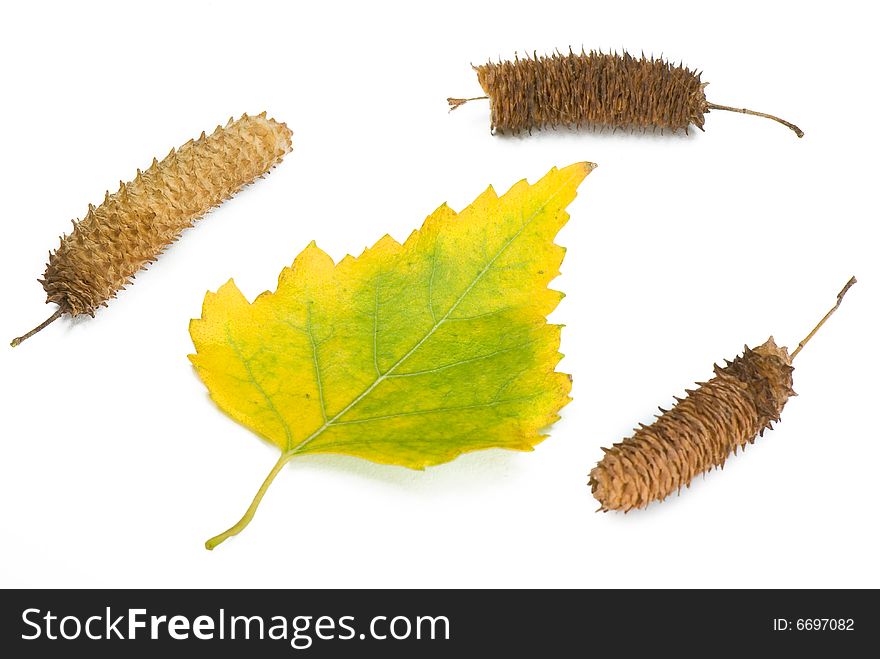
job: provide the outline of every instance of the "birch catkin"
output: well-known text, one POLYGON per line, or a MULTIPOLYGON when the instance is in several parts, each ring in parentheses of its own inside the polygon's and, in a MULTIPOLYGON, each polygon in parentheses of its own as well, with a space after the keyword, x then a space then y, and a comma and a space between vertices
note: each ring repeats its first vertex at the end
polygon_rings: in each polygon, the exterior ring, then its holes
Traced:
POLYGON ((74 225, 72 233, 62 237, 60 247, 50 255, 42 283, 48 302, 58 304, 58 309, 46 322, 11 343, 15 346, 62 315, 92 315, 134 279, 134 275, 152 262, 196 220, 276 165, 291 148, 291 132, 286 125, 267 118, 265 112, 257 116, 244 115, 236 122, 231 118, 225 127, 218 126, 211 135, 202 134, 197 140, 191 140, 142 172, 138 170, 135 180, 121 184, 117 192, 107 193, 101 206, 89 205, 87 215, 74 225))
POLYGON ((568 55, 558 53, 548 56, 517 57, 512 61, 491 62, 474 67, 480 84, 487 96, 468 99, 447 98, 452 110, 471 100, 490 99, 491 131, 512 134, 548 127, 565 126, 636 130, 687 131, 691 124, 703 130, 705 114, 712 110, 724 110, 765 117, 783 124, 802 137, 803 133, 798 127, 780 118, 760 112, 715 104, 708 101, 704 90, 708 83, 702 83, 700 72, 658 58, 634 57, 628 54, 604 53, 596 51, 576 53, 569 51, 568 55))
POLYGON ((590 473, 589 484, 603 511, 643 508, 653 501, 660 501, 689 484, 696 475, 724 465, 729 455, 751 443, 778 420, 789 397, 795 394, 792 388, 792 360, 838 307, 847 291, 857 281, 853 277, 838 294, 837 303, 790 356, 786 347, 778 347, 772 337, 755 349, 745 348, 744 353, 722 367, 714 366, 715 377, 688 392, 685 398, 676 398, 676 404, 671 410, 662 410, 654 423, 640 426, 632 436, 604 451, 604 457, 590 473))

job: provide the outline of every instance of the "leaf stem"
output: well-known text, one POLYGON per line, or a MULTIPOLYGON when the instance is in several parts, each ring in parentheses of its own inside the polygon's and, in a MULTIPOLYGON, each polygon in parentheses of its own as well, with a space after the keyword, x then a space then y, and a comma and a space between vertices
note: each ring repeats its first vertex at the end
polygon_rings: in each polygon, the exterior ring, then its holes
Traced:
POLYGON ((791 355, 792 362, 797 355, 828 319, 840 306, 847 292, 857 281, 853 275, 838 294, 836 303, 825 315, 807 336, 800 342, 798 346, 791 355))
POLYGON ((295 454, 292 452, 284 452, 278 460, 262 484, 252 501, 246 512, 238 522, 227 530, 209 539, 205 544, 206 549, 212 550, 227 539, 240 533, 252 520, 263 497, 277 475, 295 454))
POLYGON ((721 110, 739 113, 766 118, 777 122, 791 129, 800 138, 804 137, 804 132, 798 127, 790 122, 776 116, 761 112, 751 110, 744 108, 739 108, 707 102, 706 106, 708 110, 721 110))

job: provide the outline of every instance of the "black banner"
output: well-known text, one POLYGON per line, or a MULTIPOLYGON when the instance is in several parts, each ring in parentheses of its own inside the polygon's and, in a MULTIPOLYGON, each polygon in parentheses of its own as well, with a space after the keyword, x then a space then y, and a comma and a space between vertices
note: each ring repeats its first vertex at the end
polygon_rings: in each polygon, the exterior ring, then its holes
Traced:
POLYGON ((709 652, 798 652, 802 655, 863 656, 879 647, 877 591, 828 590, 689 590, 581 590, 437 591, 415 590, 180 590, 8 590, 0 593, 0 649, 6 657, 59 657, 82 651, 88 657, 115 657, 134 649, 161 653, 162 659, 227 649, 261 657, 320 657, 361 656, 366 652, 391 657, 444 657, 475 651, 498 653, 589 654, 608 650, 625 657, 651 649, 673 656, 702 656, 709 652))

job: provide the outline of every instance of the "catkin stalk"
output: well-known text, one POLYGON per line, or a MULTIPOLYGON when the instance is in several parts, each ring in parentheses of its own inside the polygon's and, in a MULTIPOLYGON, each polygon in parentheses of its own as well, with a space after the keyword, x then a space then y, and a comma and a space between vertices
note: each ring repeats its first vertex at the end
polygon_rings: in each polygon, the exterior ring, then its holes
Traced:
POLYGON ((49 319, 30 332, 12 341, 14 347, 64 314, 93 316, 98 307, 103 306, 133 280, 134 275, 152 262, 196 220, 277 165, 291 148, 291 132, 286 125, 267 118, 264 112, 256 116, 244 115, 236 121, 231 118, 226 125, 174 149, 161 162, 154 158, 150 167, 127 183, 121 182, 117 193, 107 193, 101 206, 89 205, 87 215, 74 225, 73 232, 62 237, 60 247, 51 254, 41 282, 47 295, 47 302, 58 304, 58 309, 49 319))

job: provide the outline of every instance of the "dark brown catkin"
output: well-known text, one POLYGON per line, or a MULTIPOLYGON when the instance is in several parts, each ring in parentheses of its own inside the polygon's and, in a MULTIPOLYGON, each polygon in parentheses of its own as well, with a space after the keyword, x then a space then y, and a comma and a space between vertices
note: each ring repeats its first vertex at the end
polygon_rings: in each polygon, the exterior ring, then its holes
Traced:
POLYGON ((722 367, 714 366, 715 377, 688 392, 685 398, 677 398, 672 410, 663 410, 652 425, 641 424, 630 437, 604 450, 605 456, 590 473, 589 484, 603 511, 643 508, 653 501, 660 501, 689 484, 696 475, 724 465, 729 455, 753 442, 777 421, 788 398, 795 394, 792 388, 792 360, 838 307, 847 291, 856 281, 853 276, 839 294, 836 303, 790 356, 786 347, 778 347, 772 337, 755 349, 745 348, 744 353, 722 367))
POLYGON ((213 133, 188 142, 159 161, 155 157, 148 170, 138 170, 135 179, 127 183, 120 182, 118 192, 105 194, 104 202, 96 207, 90 204, 86 216, 75 224, 71 234, 63 236, 57 250, 50 253, 44 276, 40 281, 47 295, 47 303, 56 303, 58 308, 52 316, 31 331, 11 342, 13 348, 64 314, 94 316, 96 309, 104 305, 133 280, 134 275, 152 262, 196 220, 277 165, 291 149, 291 132, 286 125, 268 117, 265 112, 255 116, 245 115, 216 128, 213 133))
POLYGON ((675 65, 659 58, 593 51, 576 54, 570 50, 568 55, 559 53, 548 56, 517 57, 512 61, 491 62, 474 67, 480 84, 487 96, 468 99, 447 98, 452 110, 471 100, 489 98, 491 108, 491 128, 493 132, 514 134, 549 127, 563 126, 639 130, 657 129, 674 133, 693 125, 703 130, 705 114, 714 109, 731 111, 770 118, 788 127, 800 137, 804 134, 797 126, 772 115, 745 109, 713 104, 706 99, 701 74, 682 65, 675 65))

